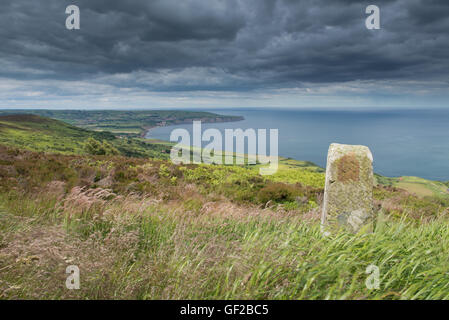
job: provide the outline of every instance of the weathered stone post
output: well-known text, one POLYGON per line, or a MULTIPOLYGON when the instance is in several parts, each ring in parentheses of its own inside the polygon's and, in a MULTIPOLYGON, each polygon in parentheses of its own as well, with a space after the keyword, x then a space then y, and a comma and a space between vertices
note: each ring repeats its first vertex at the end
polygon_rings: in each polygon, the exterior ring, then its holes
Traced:
POLYGON ((344 229, 350 232, 356 233, 361 230, 369 232, 373 229, 374 212, 373 207, 373 188, 374 184, 373 171, 373 157, 368 147, 357 145, 345 145, 334 143, 329 146, 327 161, 325 188, 321 223, 322 231, 327 235, 334 232, 338 229, 344 229))

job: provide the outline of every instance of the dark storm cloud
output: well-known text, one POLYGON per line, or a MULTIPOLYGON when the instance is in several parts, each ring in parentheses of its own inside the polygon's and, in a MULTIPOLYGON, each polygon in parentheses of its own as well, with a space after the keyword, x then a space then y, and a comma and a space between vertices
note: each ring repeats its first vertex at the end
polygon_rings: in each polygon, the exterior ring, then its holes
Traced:
POLYGON ((97 78, 119 87, 137 87, 150 90, 168 91, 175 90, 245 90, 267 88, 301 87, 303 83, 327 83, 359 80, 368 81, 401 80, 437 80, 447 82, 449 74, 449 0, 352 1, 240 0, 130 0, 126 1, 100 0, 35 0, 2 0, 0 4, 0 77, 18 80, 43 80, 47 79, 78 80, 97 78), (71 31, 65 29, 65 7, 71 4, 79 5, 81 12, 81 30, 71 31), (365 25, 365 7, 370 4, 377 4, 381 10, 381 30, 366 30, 365 25))

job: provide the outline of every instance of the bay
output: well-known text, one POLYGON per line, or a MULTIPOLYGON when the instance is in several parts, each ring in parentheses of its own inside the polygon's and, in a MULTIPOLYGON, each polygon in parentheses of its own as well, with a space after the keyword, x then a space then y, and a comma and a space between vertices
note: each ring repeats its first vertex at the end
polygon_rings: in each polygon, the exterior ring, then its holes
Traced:
MULTIPOLYGON (((279 155, 296 159, 311 161, 325 168, 327 152, 330 143, 334 142, 348 144, 360 144, 368 146, 373 153, 375 172, 385 176, 417 176, 428 179, 445 181, 449 179, 449 109, 415 110, 297 110, 273 108, 269 109, 220 109, 206 110, 225 115, 241 115, 246 119, 239 122, 202 124, 203 130, 210 128, 217 128, 224 134, 225 129, 247 128, 260 129, 279 129, 279 155)), ((146 137, 153 139, 169 140, 171 131, 176 128, 184 128, 192 132, 192 124, 153 128, 147 133, 146 137)))

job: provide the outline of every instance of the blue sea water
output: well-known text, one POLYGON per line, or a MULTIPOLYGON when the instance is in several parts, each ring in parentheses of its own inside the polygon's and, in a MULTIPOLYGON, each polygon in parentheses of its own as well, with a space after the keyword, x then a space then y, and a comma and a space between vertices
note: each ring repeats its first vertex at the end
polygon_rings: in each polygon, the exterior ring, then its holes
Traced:
MULTIPOLYGON (((260 129, 279 129, 279 155, 296 159, 311 161, 324 168, 326 164, 327 151, 330 143, 334 142, 346 144, 360 144, 368 146, 373 154, 375 172, 389 177, 402 176, 417 176, 434 180, 449 181, 449 109, 425 110, 338 111, 320 110, 243 109, 233 109, 219 110, 215 109, 209 111, 221 114, 244 116, 245 120, 231 123, 224 123, 202 124, 203 130, 210 128, 218 128, 223 134, 225 129, 247 128, 260 129)), ((175 128, 185 128, 192 133, 192 124, 154 128, 148 132, 147 138, 169 140, 171 131, 175 128)))

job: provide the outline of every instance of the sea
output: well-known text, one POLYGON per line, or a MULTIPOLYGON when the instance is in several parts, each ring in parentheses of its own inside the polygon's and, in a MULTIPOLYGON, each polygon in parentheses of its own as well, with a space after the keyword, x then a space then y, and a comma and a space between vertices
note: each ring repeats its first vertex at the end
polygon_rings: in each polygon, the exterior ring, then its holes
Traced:
MULTIPOLYGON (((223 109, 203 110, 225 115, 235 115, 245 117, 242 121, 222 123, 202 123, 202 129, 215 128, 219 130, 224 134, 224 129, 278 129, 279 137, 278 147, 280 156, 313 162, 321 167, 325 168, 328 148, 331 143, 354 144, 367 145, 370 149, 374 158, 374 171, 379 174, 390 177, 407 176, 416 176, 432 180, 449 181, 449 109, 432 109, 356 110, 322 110, 265 108, 261 109, 247 109, 223 109)), ((157 139, 169 141, 172 130, 179 128, 185 128, 192 134, 192 123, 179 125, 153 128, 147 132, 146 137, 152 139, 157 139)))

